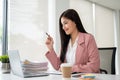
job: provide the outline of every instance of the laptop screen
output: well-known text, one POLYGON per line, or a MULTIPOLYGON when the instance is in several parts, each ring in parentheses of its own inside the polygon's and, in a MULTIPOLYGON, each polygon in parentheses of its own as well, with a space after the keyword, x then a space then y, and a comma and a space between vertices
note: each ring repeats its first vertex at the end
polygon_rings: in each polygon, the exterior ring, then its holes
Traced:
POLYGON ((18 50, 8 50, 8 57, 9 55, 11 69, 13 74, 23 77, 24 75, 23 74, 21 62, 18 50))

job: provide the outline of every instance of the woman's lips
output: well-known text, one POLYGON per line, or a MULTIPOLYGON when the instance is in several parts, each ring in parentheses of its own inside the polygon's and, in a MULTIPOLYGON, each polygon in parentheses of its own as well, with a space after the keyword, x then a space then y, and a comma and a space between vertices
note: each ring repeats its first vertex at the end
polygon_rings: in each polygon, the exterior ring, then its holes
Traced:
POLYGON ((65 29, 65 33, 66 32, 70 29, 65 29))

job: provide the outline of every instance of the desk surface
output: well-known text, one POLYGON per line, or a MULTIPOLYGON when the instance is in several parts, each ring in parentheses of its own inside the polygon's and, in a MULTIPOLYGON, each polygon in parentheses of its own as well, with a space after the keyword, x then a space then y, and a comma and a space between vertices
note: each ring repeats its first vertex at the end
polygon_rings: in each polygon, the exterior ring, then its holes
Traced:
MULTIPOLYGON (((40 77, 24 78, 22 78, 18 76, 11 74, 2 74, 1 72, 0 76, 0 80, 62 80, 62 75, 54 75, 52 74, 48 76, 40 77)), ((104 74, 95 74, 96 78, 95 80, 120 80, 120 75, 116 75, 104 74)), ((79 80, 79 78, 73 78, 72 76, 71 80, 79 80)))

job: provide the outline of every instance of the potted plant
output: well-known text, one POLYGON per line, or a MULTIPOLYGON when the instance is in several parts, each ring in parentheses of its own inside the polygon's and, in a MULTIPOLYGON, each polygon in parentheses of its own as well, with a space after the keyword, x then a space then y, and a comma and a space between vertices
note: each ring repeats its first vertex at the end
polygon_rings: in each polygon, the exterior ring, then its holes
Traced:
POLYGON ((3 63, 9 63, 9 59, 8 55, 3 55, 1 56, 0 57, 0 61, 3 63))
POLYGON ((9 59, 8 55, 1 55, 0 58, 1 64, 2 62, 2 68, 1 66, 2 70, 3 73, 10 72, 10 66, 9 59))

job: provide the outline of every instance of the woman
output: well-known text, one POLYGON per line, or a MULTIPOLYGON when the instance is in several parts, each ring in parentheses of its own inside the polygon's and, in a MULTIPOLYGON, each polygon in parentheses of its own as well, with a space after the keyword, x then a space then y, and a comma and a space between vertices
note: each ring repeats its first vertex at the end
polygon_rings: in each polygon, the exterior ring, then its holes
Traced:
POLYGON ((99 72, 100 64, 100 60, 98 52, 98 50, 94 37, 90 34, 86 32, 84 28, 77 12, 73 9, 69 9, 65 11, 64 11, 60 17, 59 22, 59 26, 61 41, 61 52, 59 57, 58 58, 55 52, 53 47, 53 43, 54 43, 52 38, 49 34, 49 36, 46 41, 46 44, 49 50, 46 54, 46 56, 49 60, 53 66, 56 70, 59 70, 61 62, 62 63, 69 63, 73 64, 72 68, 72 72, 76 72, 91 73, 97 73, 99 72))

